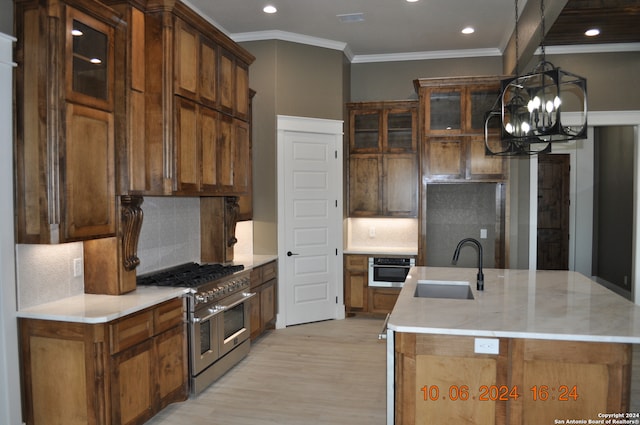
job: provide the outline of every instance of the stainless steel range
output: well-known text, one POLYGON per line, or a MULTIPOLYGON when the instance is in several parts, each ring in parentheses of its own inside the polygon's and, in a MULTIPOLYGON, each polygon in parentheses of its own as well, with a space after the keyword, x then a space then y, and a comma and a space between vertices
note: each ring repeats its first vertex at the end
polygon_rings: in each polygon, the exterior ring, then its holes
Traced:
POLYGON ((250 321, 248 300, 256 294, 250 293, 250 272, 240 265, 230 266, 218 264, 203 264, 190 263, 140 276, 137 280, 138 285, 173 286, 190 288, 187 294, 190 390, 193 395, 198 394, 216 380, 248 354, 250 347, 250 321))

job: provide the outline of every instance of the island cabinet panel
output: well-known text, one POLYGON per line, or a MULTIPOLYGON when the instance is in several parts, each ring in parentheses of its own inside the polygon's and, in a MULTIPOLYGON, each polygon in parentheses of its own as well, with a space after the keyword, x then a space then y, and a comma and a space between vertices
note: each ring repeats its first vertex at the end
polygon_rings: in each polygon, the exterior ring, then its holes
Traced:
POLYGON ((627 412, 629 408, 631 345, 590 342, 558 341, 506 338, 499 338, 499 354, 481 354, 474 352, 475 337, 405 333, 395 333, 395 367, 396 387, 395 424, 450 423, 477 423, 503 425, 532 425, 552 423, 557 419, 575 418, 582 419, 598 419, 598 412, 627 412))
POLYGON ((23 416, 27 425, 87 424, 96 425, 127 425, 142 424, 170 403, 185 400, 188 394, 186 339, 183 317, 183 299, 175 299, 107 323, 94 324, 26 319, 19 319, 22 358, 23 416))
POLYGON ((509 423, 526 424, 553 423, 554 419, 575 418, 598 419, 598 412, 629 412, 632 346, 627 344, 519 339, 511 339, 512 365, 512 385, 517 385, 522 388, 523 397, 510 405, 509 423))
POLYGON ((257 294, 249 300, 250 312, 251 340, 255 339, 262 335, 266 330, 274 328, 277 311, 277 261, 273 261, 266 264, 256 267, 251 270, 251 291, 257 294))

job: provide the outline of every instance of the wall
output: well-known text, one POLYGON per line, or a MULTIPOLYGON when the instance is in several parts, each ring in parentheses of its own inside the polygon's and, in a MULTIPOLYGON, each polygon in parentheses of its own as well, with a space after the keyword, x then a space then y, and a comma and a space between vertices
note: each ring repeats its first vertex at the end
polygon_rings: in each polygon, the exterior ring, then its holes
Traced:
MULTIPOLYGON (((4 425, 17 425, 21 423, 19 365, 16 314, 15 252, 13 220, 14 216, 13 205, 13 143, 12 76, 14 64, 12 62, 13 38, 3 34, 0 29, 0 129, 0 189, 0 423, 4 425)), ((3 10, 12 11, 11 4, 3 5, 3 10)))
POLYGON ((607 111, 640 110, 640 85, 637 81, 637 77, 640 73, 640 52, 625 52, 623 53, 577 54, 567 55, 547 55, 547 60, 564 70, 584 77, 587 81, 588 105, 589 111, 607 111))
POLYGON ((14 35, 13 22, 13 0, 0 0, 0 9, 2 12, 0 15, 0 33, 4 33, 8 35, 14 35))
POLYGON ((343 110, 348 94, 348 81, 345 77, 349 69, 342 52, 328 49, 275 40, 266 41, 246 42, 240 44, 257 58, 250 68, 250 86, 257 92, 253 104, 253 159, 254 181, 253 191, 254 197, 254 238, 253 249, 256 254, 277 254, 277 172, 276 149, 276 115, 286 115, 330 119, 343 119, 343 110))
POLYGON ((417 78, 460 76, 502 75, 502 59, 498 57, 479 58, 423 60, 396 62, 368 63, 352 64, 351 79, 351 101, 368 101, 417 99, 417 95, 412 82, 417 78))
POLYGON ((593 275, 619 287, 629 296, 631 292, 632 272, 633 233, 629 230, 633 229, 634 171, 634 127, 619 127, 601 127, 597 129, 595 139, 596 161, 596 185, 594 229, 593 275))

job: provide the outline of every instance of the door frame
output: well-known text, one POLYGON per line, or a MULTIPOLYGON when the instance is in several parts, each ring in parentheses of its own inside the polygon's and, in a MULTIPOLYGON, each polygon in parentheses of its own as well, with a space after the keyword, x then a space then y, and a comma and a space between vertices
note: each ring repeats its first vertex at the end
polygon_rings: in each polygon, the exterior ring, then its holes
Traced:
MULTIPOLYGON (((577 190, 582 192, 584 185, 594 185, 586 180, 583 167, 585 158, 578 164, 575 157, 575 144, 583 141, 577 141, 569 144, 562 143, 553 147, 553 151, 560 153, 571 153, 570 223, 570 234, 577 238, 581 234, 583 242, 578 243, 574 240, 570 243, 569 262, 569 269, 578 271, 591 278, 592 240, 593 208, 593 191, 577 200, 574 188, 574 182, 578 184, 577 190), (582 210, 579 218, 576 213, 576 207, 582 210), (581 176, 576 181, 578 168, 580 168, 581 176), (589 211, 582 211, 586 205, 590 207, 589 211), (580 226, 579 231, 576 226, 580 226), (580 253, 575 252, 580 249, 580 253)), ((634 188, 633 235, 632 300, 635 304, 640 305, 640 155, 640 109, 629 111, 595 111, 587 113, 588 131, 588 139, 591 143, 585 143, 586 153, 591 155, 591 167, 593 167, 593 146, 594 132, 593 127, 604 126, 633 126, 635 147, 634 158, 634 188)), ((530 167, 529 244, 529 269, 536 269, 537 240, 537 156, 532 156, 530 167)), ((576 125, 580 123, 580 114, 567 113, 563 121, 563 125, 576 125)))
MULTIPOLYGON (((336 188, 337 212, 334 227, 338 242, 335 269, 335 292, 337 299, 334 315, 334 319, 345 319, 343 280, 343 194, 344 190, 343 171, 343 121, 282 115, 277 115, 277 193, 278 211, 283 211, 285 203, 285 177, 284 173, 285 153, 285 132, 294 132, 326 134, 335 136, 336 142, 336 188)), ((287 284, 286 280, 286 255, 285 232, 286 226, 285 215, 277 213, 277 249, 279 259, 278 264, 279 288, 285 288, 287 284)), ((276 328, 286 328, 286 320, 287 290, 278 289, 278 312, 276 322, 276 328)))

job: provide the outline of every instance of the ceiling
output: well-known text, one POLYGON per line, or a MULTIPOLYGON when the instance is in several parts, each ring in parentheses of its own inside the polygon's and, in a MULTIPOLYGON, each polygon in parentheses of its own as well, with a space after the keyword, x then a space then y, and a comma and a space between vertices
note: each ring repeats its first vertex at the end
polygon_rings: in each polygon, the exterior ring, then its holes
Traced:
MULTIPOLYGON (((273 39, 286 40, 341 50, 354 62, 369 62, 405 59, 501 55, 514 28, 515 0, 419 0, 412 3, 402 0, 186 0, 186 2, 237 42, 273 39), (342 23, 338 15, 362 14, 363 21, 342 23), (268 4, 276 5, 278 13, 265 15, 261 8, 268 4), (461 31, 466 26, 475 27, 475 33, 465 36, 461 31)), ((544 45, 569 45, 595 43, 640 43, 640 0, 569 0, 555 25, 551 25, 544 45), (589 24, 600 26, 603 34, 589 40, 582 34, 589 24)), ((527 0, 519 0, 519 10, 523 8, 527 0)))

